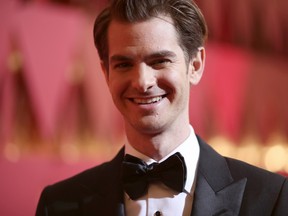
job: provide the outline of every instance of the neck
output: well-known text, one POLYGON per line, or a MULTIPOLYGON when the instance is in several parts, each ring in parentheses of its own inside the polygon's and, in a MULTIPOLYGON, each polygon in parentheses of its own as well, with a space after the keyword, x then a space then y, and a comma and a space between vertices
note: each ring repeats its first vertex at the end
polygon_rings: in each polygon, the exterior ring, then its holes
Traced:
POLYGON ((171 126, 159 132, 155 133, 144 133, 131 127, 130 125, 126 125, 126 130, 127 138, 132 147, 143 154, 157 161, 161 160, 161 159, 167 155, 176 148, 182 143, 183 143, 190 133, 190 128, 188 120, 186 123, 181 125, 181 127, 175 127, 171 126))

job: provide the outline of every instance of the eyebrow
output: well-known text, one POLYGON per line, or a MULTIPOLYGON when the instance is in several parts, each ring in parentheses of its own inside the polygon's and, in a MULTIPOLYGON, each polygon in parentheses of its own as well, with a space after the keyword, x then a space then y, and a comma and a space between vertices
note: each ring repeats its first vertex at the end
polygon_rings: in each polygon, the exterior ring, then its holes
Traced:
POLYGON ((111 56, 110 59, 111 62, 116 61, 116 62, 119 61, 130 61, 134 58, 127 56, 123 55, 119 55, 118 54, 111 56))
POLYGON ((175 58, 176 56, 177 55, 173 52, 168 50, 162 50, 151 54, 144 58, 145 60, 148 59, 161 58, 166 57, 175 58))
MULTIPOLYGON (((176 56, 177 55, 173 52, 168 50, 161 50, 148 55, 144 57, 144 61, 151 59, 163 58, 164 57, 175 58, 176 56)), ((134 58, 128 55, 114 54, 116 55, 111 56, 110 59, 111 62, 126 61, 132 61, 133 59, 134 58)))

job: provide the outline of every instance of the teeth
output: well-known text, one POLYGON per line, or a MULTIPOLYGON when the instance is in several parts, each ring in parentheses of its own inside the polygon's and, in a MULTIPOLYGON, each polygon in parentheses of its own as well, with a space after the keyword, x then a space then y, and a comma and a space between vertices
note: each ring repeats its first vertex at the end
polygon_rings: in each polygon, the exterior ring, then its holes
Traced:
POLYGON ((147 99, 134 99, 134 102, 140 104, 149 104, 157 102, 161 100, 163 98, 160 96, 156 97, 147 99))

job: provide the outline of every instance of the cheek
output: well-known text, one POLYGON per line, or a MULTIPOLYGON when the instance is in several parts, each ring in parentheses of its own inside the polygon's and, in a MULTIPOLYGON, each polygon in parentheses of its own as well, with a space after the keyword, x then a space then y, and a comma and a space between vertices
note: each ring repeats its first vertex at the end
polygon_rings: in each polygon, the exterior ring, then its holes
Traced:
POLYGON ((120 90, 120 87, 118 83, 112 82, 110 80, 109 85, 109 89, 112 96, 114 97, 119 94, 120 90))
POLYGON ((114 77, 110 77, 108 81, 108 86, 113 98, 116 98, 120 96, 124 91, 126 87, 124 86, 126 86, 125 81, 120 78, 114 77))
POLYGON ((162 83, 162 84, 175 89, 175 90, 183 88, 186 88, 187 85, 190 85, 189 82, 188 76, 186 70, 175 70, 171 71, 165 71, 167 72, 160 74, 162 75, 158 77, 159 84, 162 83))
POLYGON ((121 106, 122 99, 121 99, 122 97, 121 88, 118 83, 113 82, 109 82, 108 86, 109 86, 110 93, 115 106, 116 106, 117 109, 121 109, 122 105, 121 106))

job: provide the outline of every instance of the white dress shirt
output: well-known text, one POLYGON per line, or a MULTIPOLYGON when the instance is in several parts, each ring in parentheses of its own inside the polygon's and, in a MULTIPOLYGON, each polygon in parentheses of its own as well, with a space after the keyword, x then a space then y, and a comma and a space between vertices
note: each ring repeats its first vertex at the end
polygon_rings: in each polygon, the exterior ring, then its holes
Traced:
MULTIPOLYGON (((143 196, 136 200, 131 200, 125 192, 125 212, 127 216, 170 216, 191 215, 195 185, 195 178, 200 149, 199 148, 199 144, 193 129, 190 125, 190 134, 188 138, 180 145, 169 154, 158 162, 161 162, 165 160, 174 153, 179 152, 184 158, 187 170, 187 177, 184 189, 184 192, 179 193, 161 183, 154 183, 149 185, 147 194, 143 196)), ((135 150, 128 142, 125 147, 125 153, 132 155, 141 159, 148 164, 150 164, 156 161, 135 150)))

